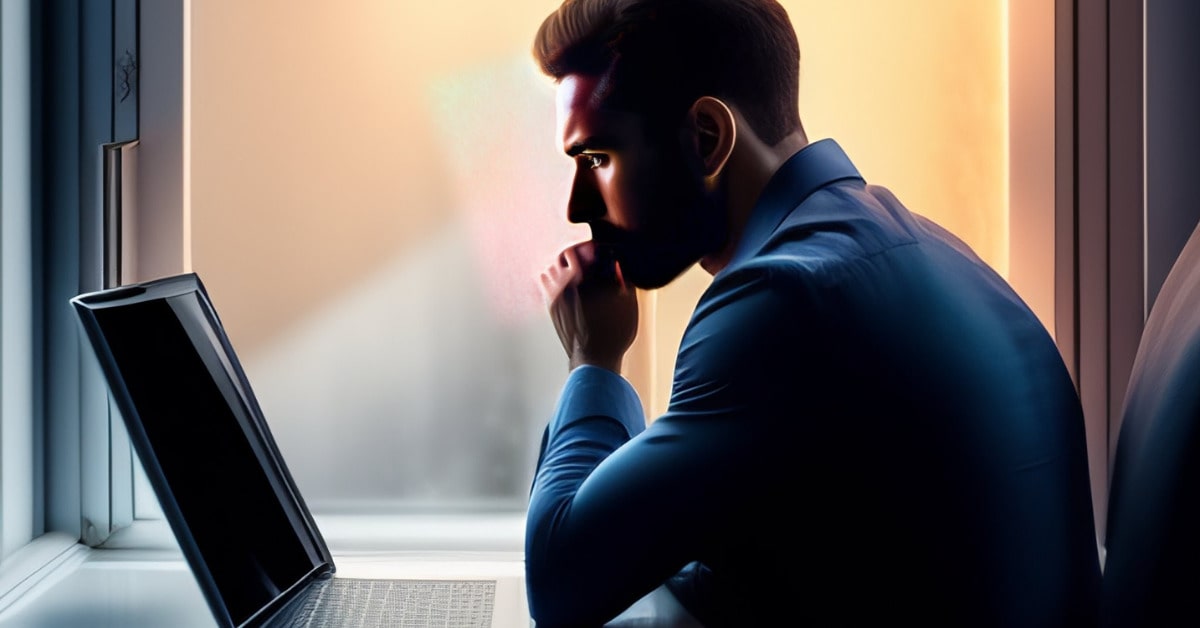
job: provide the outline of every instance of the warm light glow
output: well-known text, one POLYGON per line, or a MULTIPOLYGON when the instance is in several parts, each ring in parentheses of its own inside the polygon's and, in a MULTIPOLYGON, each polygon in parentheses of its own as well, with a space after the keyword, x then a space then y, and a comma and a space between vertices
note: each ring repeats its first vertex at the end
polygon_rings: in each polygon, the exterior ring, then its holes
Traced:
POLYGON ((1006 117, 1001 0, 908 0, 904 2, 787 0, 783 2, 796 26, 801 48, 801 115, 811 140, 832 136, 841 143, 869 182, 890 188, 910 210, 927 216, 963 238, 985 261, 1002 270, 1007 248, 1007 209, 1005 203, 1006 117))
POLYGON ((1010 87, 1010 21, 1009 0, 1000 0, 998 19, 1002 27, 1000 41, 1000 78, 1001 82, 1000 93, 1003 100, 1001 121, 1002 125, 1001 190, 1001 207, 1004 211, 1004 219, 1001 223, 1002 227, 1002 244, 994 264, 998 272, 1005 277, 1010 277, 1011 238, 1010 199, 1011 182, 1010 173, 1011 162, 1010 87))
POLYGON ((1005 29, 1002 79, 1006 104, 1005 166, 1008 237, 1006 277, 1035 313, 1053 337, 1055 330, 1055 301, 1054 278, 1055 252, 1055 95, 1054 4, 1036 0, 1006 0, 1003 4, 1005 29))
POLYGON ((191 69, 192 47, 191 43, 192 27, 192 0, 183 0, 182 15, 183 19, 182 36, 183 40, 182 45, 182 171, 181 180, 182 212, 182 245, 183 251, 182 272, 189 272, 193 271, 192 260, 193 243, 192 232, 191 173, 192 153, 191 138, 192 103, 191 98, 191 69))

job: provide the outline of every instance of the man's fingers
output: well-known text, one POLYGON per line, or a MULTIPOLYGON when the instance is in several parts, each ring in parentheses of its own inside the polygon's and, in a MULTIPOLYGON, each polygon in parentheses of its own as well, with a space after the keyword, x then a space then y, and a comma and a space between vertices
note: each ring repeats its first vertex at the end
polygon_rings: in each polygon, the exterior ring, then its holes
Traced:
POLYGON ((558 266, 565 271, 570 273, 569 281, 576 285, 586 280, 598 280, 602 283, 606 283, 617 278, 615 266, 616 262, 612 249, 599 247, 594 241, 584 241, 566 248, 559 255, 558 266))
POLYGON ((578 284, 581 272, 573 255, 568 257, 564 254, 556 264, 552 265, 540 274, 539 286, 544 302, 548 306, 558 299, 569 286, 578 284))
POLYGON ((582 279, 584 272, 584 265, 580 258, 576 247, 569 247, 563 251, 560 257, 560 262, 562 263, 561 274, 561 279, 563 284, 578 284, 582 279))
POLYGON ((594 242, 590 241, 585 241, 575 245, 572 248, 578 260, 584 268, 590 267, 595 263, 597 256, 597 251, 594 242))
MULTIPOLYGON (((586 272, 594 273, 598 270, 602 270, 605 275, 612 276, 614 261, 610 259, 601 259, 596 245, 590 241, 584 241, 563 249, 554 263, 541 273, 539 280, 539 288, 545 303, 549 307, 563 292, 569 286, 578 285, 583 281, 586 272), (596 264, 609 265, 603 269, 597 269, 596 264)), ((623 285, 622 279, 618 285, 623 285)))
POLYGON ((545 306, 549 307, 557 296, 561 289, 550 275, 550 269, 540 274, 539 288, 545 306))
POLYGON ((569 271, 577 271, 580 267, 580 262, 575 247, 569 247, 564 249, 560 256, 563 268, 569 271))

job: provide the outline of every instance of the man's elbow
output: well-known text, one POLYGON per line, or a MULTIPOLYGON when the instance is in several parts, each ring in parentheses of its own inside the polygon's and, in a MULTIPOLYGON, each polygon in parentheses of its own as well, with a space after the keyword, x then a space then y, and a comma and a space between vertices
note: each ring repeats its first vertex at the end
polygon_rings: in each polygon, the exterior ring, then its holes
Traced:
POLYGON ((603 583, 590 583, 580 576, 578 571, 562 565, 554 566, 539 563, 535 560, 526 562, 526 575, 527 595, 530 614, 538 628, 588 626, 600 626, 620 613, 620 608, 615 610, 604 604, 603 583))

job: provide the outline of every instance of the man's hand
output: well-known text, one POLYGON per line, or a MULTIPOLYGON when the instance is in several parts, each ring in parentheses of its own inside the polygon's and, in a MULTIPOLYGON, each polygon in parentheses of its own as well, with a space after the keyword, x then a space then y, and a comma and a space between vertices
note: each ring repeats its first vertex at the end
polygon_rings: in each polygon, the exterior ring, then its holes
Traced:
POLYGON ((618 263, 589 240, 564 249, 555 262, 541 274, 541 289, 560 340, 569 357, 571 369, 584 364, 599 366, 619 373, 624 355, 637 334, 638 308, 635 288, 624 282, 618 263))

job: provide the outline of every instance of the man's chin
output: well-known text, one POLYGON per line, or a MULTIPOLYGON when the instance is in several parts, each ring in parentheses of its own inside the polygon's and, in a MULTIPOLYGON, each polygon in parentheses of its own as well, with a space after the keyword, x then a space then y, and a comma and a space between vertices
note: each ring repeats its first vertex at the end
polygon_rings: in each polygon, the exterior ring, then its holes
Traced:
POLYGON ((649 267, 645 265, 631 264, 622 264, 622 274, 627 282, 642 290, 653 290, 661 288, 669 284, 682 274, 691 264, 685 265, 679 268, 660 266, 649 267))

